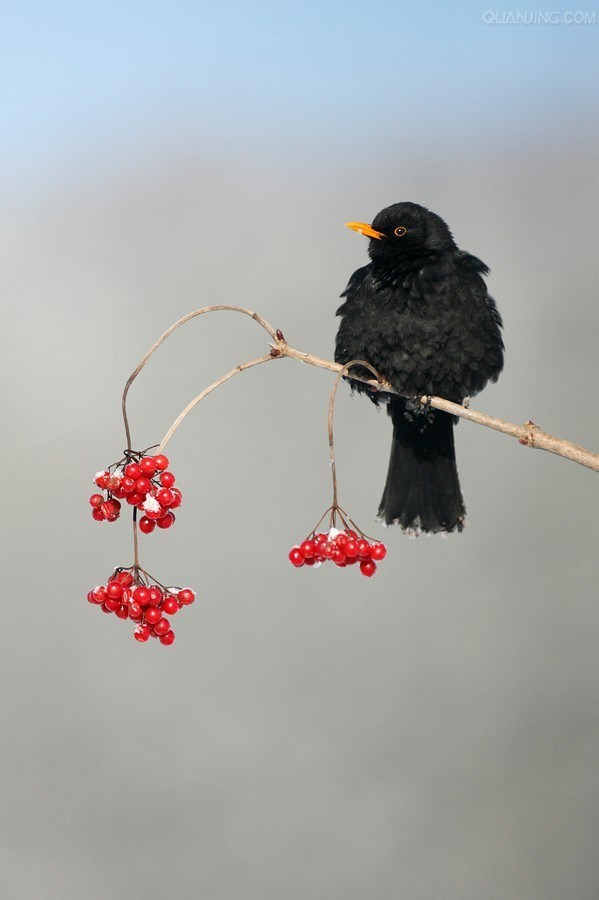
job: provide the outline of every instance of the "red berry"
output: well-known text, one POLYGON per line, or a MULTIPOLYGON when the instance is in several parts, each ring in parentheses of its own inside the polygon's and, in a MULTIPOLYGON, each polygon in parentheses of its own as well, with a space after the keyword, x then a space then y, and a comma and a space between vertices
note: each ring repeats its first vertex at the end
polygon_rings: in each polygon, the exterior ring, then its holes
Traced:
POLYGON ((103 502, 99 508, 103 515, 105 520, 110 521, 114 521, 120 516, 121 503, 117 500, 108 500, 103 502))
POLYGON ((341 566, 346 564, 346 558, 345 554, 342 550, 336 549, 331 557, 333 561, 336 565, 341 566))
POLYGON ((124 470, 124 475, 129 478, 135 481, 141 477, 142 473, 140 468, 137 463, 129 463, 124 470))
POLYGON ((371 577, 375 573, 377 568, 376 563, 370 560, 363 560, 360 564, 360 570, 363 575, 367 577, 371 577))
POLYGON ((324 559, 332 559, 335 552, 335 548, 332 542, 328 542, 323 544, 322 543, 320 551, 324 559))
POLYGON ((312 558, 316 549, 316 545, 314 541, 310 540, 306 540, 300 545, 299 550, 302 555, 305 559, 312 558))
POLYGON ((182 493, 178 488, 174 487, 171 491, 173 498, 169 505, 171 509, 177 508, 181 505, 182 499, 182 493))
POLYGON ((90 505, 94 508, 99 508, 103 501, 104 501, 104 497, 100 494, 93 494, 89 500, 90 505))
POLYGON ((123 596, 124 589, 122 584, 118 581, 114 580, 107 585, 106 591, 108 598, 120 600, 123 596))
POLYGON ((160 636, 166 634, 170 629, 170 624, 169 620, 163 617, 154 625, 154 632, 160 636))
POLYGON ((147 516, 143 516, 139 521, 139 528, 142 533, 147 534, 151 533, 155 528, 156 522, 151 520, 147 516))
POLYGON ((157 492, 156 498, 163 507, 167 507, 171 506, 175 495, 169 488, 163 488, 157 492))
POLYGON ((125 495, 130 494, 135 492, 136 481, 133 479, 128 477, 124 477, 121 483, 121 490, 125 495))
POLYGON ((166 512, 165 508, 159 505, 158 509, 146 509, 145 511, 147 518, 153 520, 157 519, 161 519, 166 512))
POLYGON ((346 543, 344 547, 344 552, 347 558, 356 558, 359 553, 359 548, 358 541, 350 538, 346 543))
POLYGON ((370 557, 371 553, 371 546, 368 540, 362 539, 358 542, 359 552, 359 557, 362 559, 366 559, 370 557))
POLYGON ((109 474, 107 470, 101 471, 103 472, 98 472, 94 478, 94 483, 99 487, 103 489, 107 488, 106 479, 109 474))
POLYGON ((304 565, 305 559, 299 548, 300 547, 295 547, 289 552, 288 557, 291 563, 296 567, 300 567, 304 565))
POLYGON ((196 596, 194 591, 188 588, 179 591, 177 595, 179 602, 183 605, 191 605, 194 601, 196 596))
POLYGON ((132 506, 139 506, 145 500, 145 496, 135 492, 127 495, 125 497, 127 503, 132 506))
POLYGON ((121 604, 115 611, 116 616, 121 619, 127 619, 129 616, 129 608, 127 604, 121 604))
POLYGON ((94 508, 90 511, 92 512, 92 516, 94 520, 102 522, 106 520, 105 519, 101 509, 97 508, 94 508))
POLYGON ((106 592, 106 588, 103 586, 97 586, 93 591, 94 596, 96 599, 96 603, 99 604, 105 601, 107 596, 106 592))
POLYGON ((148 624, 153 625, 159 622, 162 618, 162 613, 156 606, 151 606, 146 609, 145 615, 145 619, 148 624))
POLYGON ((163 471, 167 469, 169 464, 169 461, 167 457, 161 454, 159 454, 154 457, 155 468, 159 471, 163 471))
POLYGON ((151 633, 149 628, 145 625, 139 624, 135 629, 133 633, 136 640, 140 642, 144 642, 147 641, 151 633))
POLYGON ((160 588, 154 585, 149 588, 149 605, 157 607, 162 603, 163 598, 163 594, 160 588))
POLYGON ((94 591, 89 591, 87 595, 87 599, 89 603, 96 604, 97 604, 103 601, 98 600, 94 591))
POLYGON ((163 471, 160 476, 160 482, 163 487, 168 489, 172 488, 175 483, 175 477, 173 473, 169 471, 163 471))
POLYGON ((372 546, 371 551, 371 559, 374 560, 379 561, 385 558, 387 551, 386 546, 381 543, 377 543, 372 546))
POLYGON ((173 631, 169 629, 165 634, 161 634, 159 638, 161 644, 168 645, 172 645, 175 640, 175 635, 173 631))
POLYGON ((157 520, 157 524, 159 528, 164 529, 170 528, 175 522, 175 518, 174 514, 170 512, 165 512, 167 513, 157 520))
POLYGON ((308 557, 310 558, 305 558, 305 565, 309 566, 313 566, 315 565, 317 560, 313 557, 308 557))
POLYGON ((172 596, 167 596, 164 600, 162 606, 163 612, 173 616, 179 609, 179 604, 176 598, 172 596))
POLYGON ((133 620, 137 620, 141 619, 142 615, 142 609, 141 605, 137 602, 134 601, 129 603, 129 617, 133 620))
POLYGON ((150 478, 155 474, 156 470, 155 460, 153 456, 146 456, 141 459, 139 463, 139 467, 142 473, 146 476, 150 478))
POLYGON ((115 580, 122 584, 124 588, 130 587, 133 583, 133 577, 130 571, 120 570, 116 575, 115 580))
POLYGON ((341 532, 334 538, 334 542, 338 548, 343 548, 347 542, 348 538, 345 532, 341 532))
POLYGON ((108 596, 105 600, 102 605, 103 610, 106 612, 114 612, 121 604, 119 599, 112 598, 108 596))
POLYGON ((144 475, 143 475, 135 481, 135 492, 144 495, 152 490, 152 486, 151 481, 144 475))
POLYGON ((138 603, 142 608, 148 605, 150 601, 150 591, 147 587, 143 585, 138 585, 133 592, 133 600, 138 603))
POLYGON ((115 473, 110 473, 104 477, 106 486, 109 490, 113 491, 119 488, 121 484, 121 476, 115 473))

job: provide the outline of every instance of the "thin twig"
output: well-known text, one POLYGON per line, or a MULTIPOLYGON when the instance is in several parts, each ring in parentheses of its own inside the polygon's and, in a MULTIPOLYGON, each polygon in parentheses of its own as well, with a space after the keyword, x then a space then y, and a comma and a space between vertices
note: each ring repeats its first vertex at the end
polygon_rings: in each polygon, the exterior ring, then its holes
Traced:
POLYGON ((213 311, 234 311, 249 316, 268 332, 273 341, 277 341, 277 333, 260 315, 244 307, 229 305, 213 305, 196 310, 184 316, 167 329, 154 344, 127 379, 122 396, 122 412, 127 444, 127 450, 131 451, 131 438, 126 405, 128 393, 132 383, 161 344, 178 328, 193 318, 213 311))
MULTIPOLYGON (((573 461, 595 471, 599 471, 599 454, 593 452, 570 442, 547 433, 530 420, 521 426, 477 411, 459 404, 439 397, 423 395, 420 399, 422 403, 516 438, 523 445, 544 450, 573 461)), ((343 366, 334 362, 317 357, 294 348, 283 342, 276 344, 280 351, 280 356, 286 356, 308 364, 339 373, 343 371, 343 366)), ((360 378, 351 374, 350 379, 370 385, 374 389, 383 390, 387 393, 398 394, 391 385, 385 382, 380 384, 373 380, 360 378)))
POLYGON ((135 506, 133 509, 133 535, 134 557, 134 569, 137 571, 139 568, 138 534, 137 519, 137 509, 135 506))
MULTIPOLYGON (((488 415, 436 396, 422 396, 422 403, 503 433, 516 438, 521 444, 550 452, 599 472, 599 454, 547 433, 532 421, 519 425, 488 415)), ((123 393, 122 406, 128 449, 132 449, 126 409, 126 397, 132 383, 151 356, 164 340, 178 327, 193 318, 208 312, 225 310, 239 312, 252 318, 266 330, 272 339, 272 358, 288 357, 304 363, 329 370, 338 374, 343 372, 344 367, 336 362, 324 359, 297 349, 286 343, 280 332, 276 332, 266 321, 256 313, 244 307, 227 305, 214 305, 197 310, 181 318, 163 334, 146 355, 128 379, 123 393)), ((390 384, 350 375, 351 380, 360 381, 369 385, 374 389, 393 394, 397 393, 390 384)), ((250 366, 266 360, 262 357, 258 360, 238 367, 226 376, 224 380, 250 366)), ((192 405, 223 381, 219 380, 195 400, 192 405)), ((168 431, 166 439, 170 438, 172 431, 168 431)))
POLYGON ((166 445, 176 430, 190 411, 207 395, 234 376, 251 367, 280 358, 274 357, 270 353, 243 363, 237 366, 205 389, 191 401, 179 415, 168 430, 160 443, 157 453, 162 453, 166 445))
POLYGON ((328 416, 328 436, 331 472, 333 487, 333 491, 332 510, 338 510, 338 499, 335 456, 334 451, 333 418, 335 399, 337 391, 341 378, 348 373, 351 368, 360 366, 369 370, 374 376, 376 380, 376 384, 380 387, 384 382, 375 369, 367 361, 355 359, 349 362, 341 367, 331 391, 329 403, 328 416))

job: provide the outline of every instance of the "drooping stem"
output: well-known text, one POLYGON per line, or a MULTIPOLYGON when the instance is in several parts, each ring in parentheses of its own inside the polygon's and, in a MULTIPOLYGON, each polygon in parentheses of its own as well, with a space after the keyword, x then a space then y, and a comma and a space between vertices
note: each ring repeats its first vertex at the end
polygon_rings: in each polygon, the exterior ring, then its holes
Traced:
POLYGON ((338 496, 334 447, 333 422, 334 407, 337 390, 342 377, 347 374, 350 369, 358 366, 368 369, 373 375, 379 385, 384 384, 383 380, 374 367, 364 360, 353 360, 340 367, 339 371, 330 395, 328 414, 328 434, 330 461, 333 490, 333 497, 331 510, 332 520, 332 525, 335 525, 333 520, 338 507, 338 496))
POLYGON ((280 357, 273 356, 269 353, 257 358, 242 363, 214 382, 206 388, 189 403, 172 424, 162 439, 158 448, 157 453, 162 453, 166 445, 184 419, 193 408, 210 393, 222 384, 241 372, 247 369, 260 364, 271 361, 280 357))
POLYGON ((140 568, 139 563, 138 538, 137 515, 137 509, 135 506, 133 509, 133 535, 134 557, 134 570, 136 571, 140 568))
POLYGON ((131 450, 131 437, 127 411, 127 396, 132 383, 161 344, 178 328, 193 318, 213 311, 234 311, 248 316, 253 319, 269 334, 273 341, 277 341, 277 333, 260 315, 244 307, 231 305, 213 305, 196 310, 182 317, 165 331, 149 350, 128 378, 123 391, 122 400, 122 412, 128 452, 131 450))

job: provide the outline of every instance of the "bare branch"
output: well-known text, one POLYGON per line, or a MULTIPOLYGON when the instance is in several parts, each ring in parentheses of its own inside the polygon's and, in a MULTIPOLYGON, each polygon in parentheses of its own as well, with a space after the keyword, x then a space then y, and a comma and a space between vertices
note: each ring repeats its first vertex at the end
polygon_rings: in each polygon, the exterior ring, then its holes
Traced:
POLYGON ((125 385, 122 397, 122 413, 127 443, 127 449, 131 451, 131 438, 126 406, 128 392, 135 379, 158 348, 175 330, 195 317, 214 311, 234 311, 248 316, 255 320, 261 327, 265 329, 272 339, 276 341, 278 337, 276 332, 259 314, 241 306, 223 305, 213 305, 196 310, 185 315, 166 330, 154 344, 137 366, 129 377, 125 385))
POLYGON ((158 454, 162 453, 166 445, 176 430, 190 411, 206 396, 222 384, 241 372, 247 369, 260 364, 271 361, 277 357, 268 352, 268 354, 240 364, 206 388, 189 403, 173 423, 163 438, 156 452, 158 454))
MULTIPOLYGON (((514 437, 523 445, 545 450, 599 472, 599 454, 593 452, 565 440, 544 432, 540 427, 530 420, 521 426, 477 411, 457 403, 433 396, 422 396, 422 403, 514 437)), ((320 358, 296 349, 283 342, 278 341, 276 345, 280 355, 296 359, 304 363, 327 369, 331 371, 343 374, 343 366, 334 362, 320 358)), ((381 389, 381 384, 375 380, 362 379, 353 375, 349 378, 369 384, 373 389, 381 389)), ((397 393, 388 383, 383 382, 382 389, 389 393, 397 393)))
MULTIPOLYGON (((130 433, 126 410, 127 393, 134 380, 158 347, 179 327, 196 316, 215 311, 234 311, 251 317, 268 333, 272 340, 270 354, 242 363, 204 390, 181 413, 163 438, 158 453, 162 450, 178 426, 195 405, 218 386, 245 369, 273 359, 289 358, 337 373, 338 377, 332 393, 332 402, 340 379, 352 363, 346 366, 312 355, 288 345, 281 332, 274 329, 258 314, 244 307, 227 305, 215 305, 196 310, 181 318, 162 335, 138 365, 127 381, 122 398, 122 409, 128 448, 131 449, 130 433)), ((532 421, 519 425, 499 419, 436 396, 422 396, 421 402, 446 412, 514 437, 523 445, 545 450, 599 472, 599 454, 547 433, 532 421)), ((382 380, 360 378, 352 375, 346 377, 369 385, 375 390, 381 390, 393 394, 397 393, 390 384, 382 380)), ((361 361, 361 365, 372 368, 369 363, 361 361)), ((331 442, 333 432, 330 426, 329 433, 331 442)))

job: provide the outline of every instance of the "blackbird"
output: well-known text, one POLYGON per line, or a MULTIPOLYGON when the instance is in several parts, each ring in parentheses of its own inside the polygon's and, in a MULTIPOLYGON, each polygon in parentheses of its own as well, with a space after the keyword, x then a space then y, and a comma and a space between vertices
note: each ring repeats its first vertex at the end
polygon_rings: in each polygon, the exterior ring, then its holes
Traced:
MULTIPOLYGON (((351 388, 367 394, 376 405, 386 401, 393 425, 393 437, 387 478, 378 514, 384 524, 398 524, 410 534, 461 531, 465 521, 465 509, 456 466, 453 429, 457 418, 441 411, 423 407, 416 398, 433 394, 460 403, 483 389, 489 380, 496 381, 503 367, 502 319, 482 277, 490 271, 480 259, 458 248, 445 221, 417 203, 400 202, 381 210, 370 224, 351 222, 346 226, 369 238, 370 263, 354 272, 342 296, 345 300, 336 312, 341 318, 336 341, 335 360, 342 365, 355 358, 369 362, 400 395, 376 391, 354 380, 351 388)), ((373 376, 364 368, 351 373, 368 378, 373 376)))

